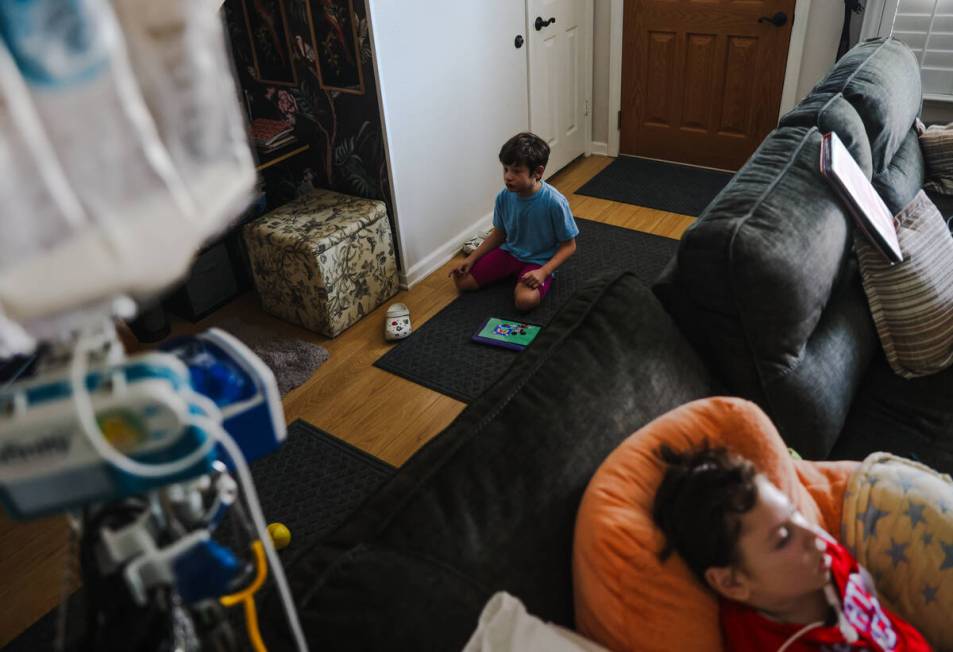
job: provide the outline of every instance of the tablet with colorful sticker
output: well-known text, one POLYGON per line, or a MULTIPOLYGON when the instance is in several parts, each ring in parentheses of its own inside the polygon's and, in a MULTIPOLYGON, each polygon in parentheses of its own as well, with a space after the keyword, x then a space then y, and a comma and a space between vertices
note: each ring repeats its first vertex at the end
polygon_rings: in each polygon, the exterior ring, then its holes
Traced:
POLYGON ((477 333, 472 336, 472 341, 518 351, 525 349, 535 338, 541 330, 541 326, 524 322, 491 317, 485 322, 477 333))

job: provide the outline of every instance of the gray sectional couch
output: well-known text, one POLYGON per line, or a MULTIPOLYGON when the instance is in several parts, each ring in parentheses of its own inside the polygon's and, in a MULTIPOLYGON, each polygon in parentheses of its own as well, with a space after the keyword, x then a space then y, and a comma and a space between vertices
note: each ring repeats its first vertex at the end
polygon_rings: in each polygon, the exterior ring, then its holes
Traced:
POLYGON ((913 124, 921 105, 920 77, 914 54, 898 40, 869 41, 851 50, 799 106, 787 115, 682 239, 677 255, 654 290, 715 374, 735 393, 755 400, 765 409, 789 444, 807 458, 860 458, 872 450, 889 450, 953 472, 953 374, 948 373, 912 380, 900 380, 887 366, 871 318, 852 250, 853 229, 850 218, 818 172, 821 133, 835 131, 853 154, 894 213, 904 207, 924 185, 924 163, 913 124))
MULTIPOLYGON (((851 249, 852 223, 817 171, 821 131, 835 130, 867 169, 890 205, 897 210, 922 187, 924 171, 912 126, 921 104, 918 70, 910 51, 895 41, 866 42, 849 53, 765 142, 684 237, 677 256, 652 292, 630 274, 596 280, 574 296, 503 378, 400 469, 398 473, 333 535, 299 554, 286 566, 303 624, 314 650, 459 650, 472 632, 482 606, 495 591, 506 590, 522 599, 532 614, 572 627, 571 547, 576 509, 589 478, 607 454, 631 432, 675 406, 708 395, 728 393, 749 397, 764 407, 788 441, 806 457, 862 457, 871 450, 886 449, 953 471, 953 376, 948 373, 909 382, 892 375, 879 348, 851 249)), ((277 635, 285 629, 280 612, 268 608, 269 631, 277 635)))

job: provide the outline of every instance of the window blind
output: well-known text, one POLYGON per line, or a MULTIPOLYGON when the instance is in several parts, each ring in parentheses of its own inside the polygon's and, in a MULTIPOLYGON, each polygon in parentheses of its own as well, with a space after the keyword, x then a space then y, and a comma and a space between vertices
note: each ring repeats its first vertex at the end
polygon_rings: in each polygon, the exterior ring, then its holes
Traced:
POLYGON ((940 99, 953 101, 953 0, 898 0, 897 7, 892 29, 893 36, 909 45, 916 55, 921 67, 924 98, 929 99, 940 99))

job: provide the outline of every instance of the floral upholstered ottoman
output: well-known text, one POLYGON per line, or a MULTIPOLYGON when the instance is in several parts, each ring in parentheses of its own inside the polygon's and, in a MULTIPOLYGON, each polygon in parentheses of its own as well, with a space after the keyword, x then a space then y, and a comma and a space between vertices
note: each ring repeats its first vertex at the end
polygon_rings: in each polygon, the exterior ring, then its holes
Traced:
POLYGON ((398 291, 398 276, 390 225, 383 202, 350 196, 326 190, 316 190, 268 213, 245 227, 244 236, 257 289, 266 312, 331 337, 336 336, 398 291))

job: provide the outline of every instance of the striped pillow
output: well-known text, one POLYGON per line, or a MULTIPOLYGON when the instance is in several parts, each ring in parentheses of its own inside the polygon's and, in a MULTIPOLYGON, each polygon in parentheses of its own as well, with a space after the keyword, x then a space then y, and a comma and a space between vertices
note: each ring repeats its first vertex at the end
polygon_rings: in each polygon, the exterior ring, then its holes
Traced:
POLYGON ((854 245, 860 264, 862 280, 879 337, 891 368, 900 376, 908 378, 936 373, 953 364, 953 239, 936 207, 922 190, 895 218, 900 246, 905 260, 891 267, 883 255, 859 233, 855 232, 854 245))
POLYGON ((925 189, 942 194, 953 194, 953 123, 946 125, 934 125, 919 133, 919 141, 926 165, 926 175, 927 179, 924 185, 925 189))

